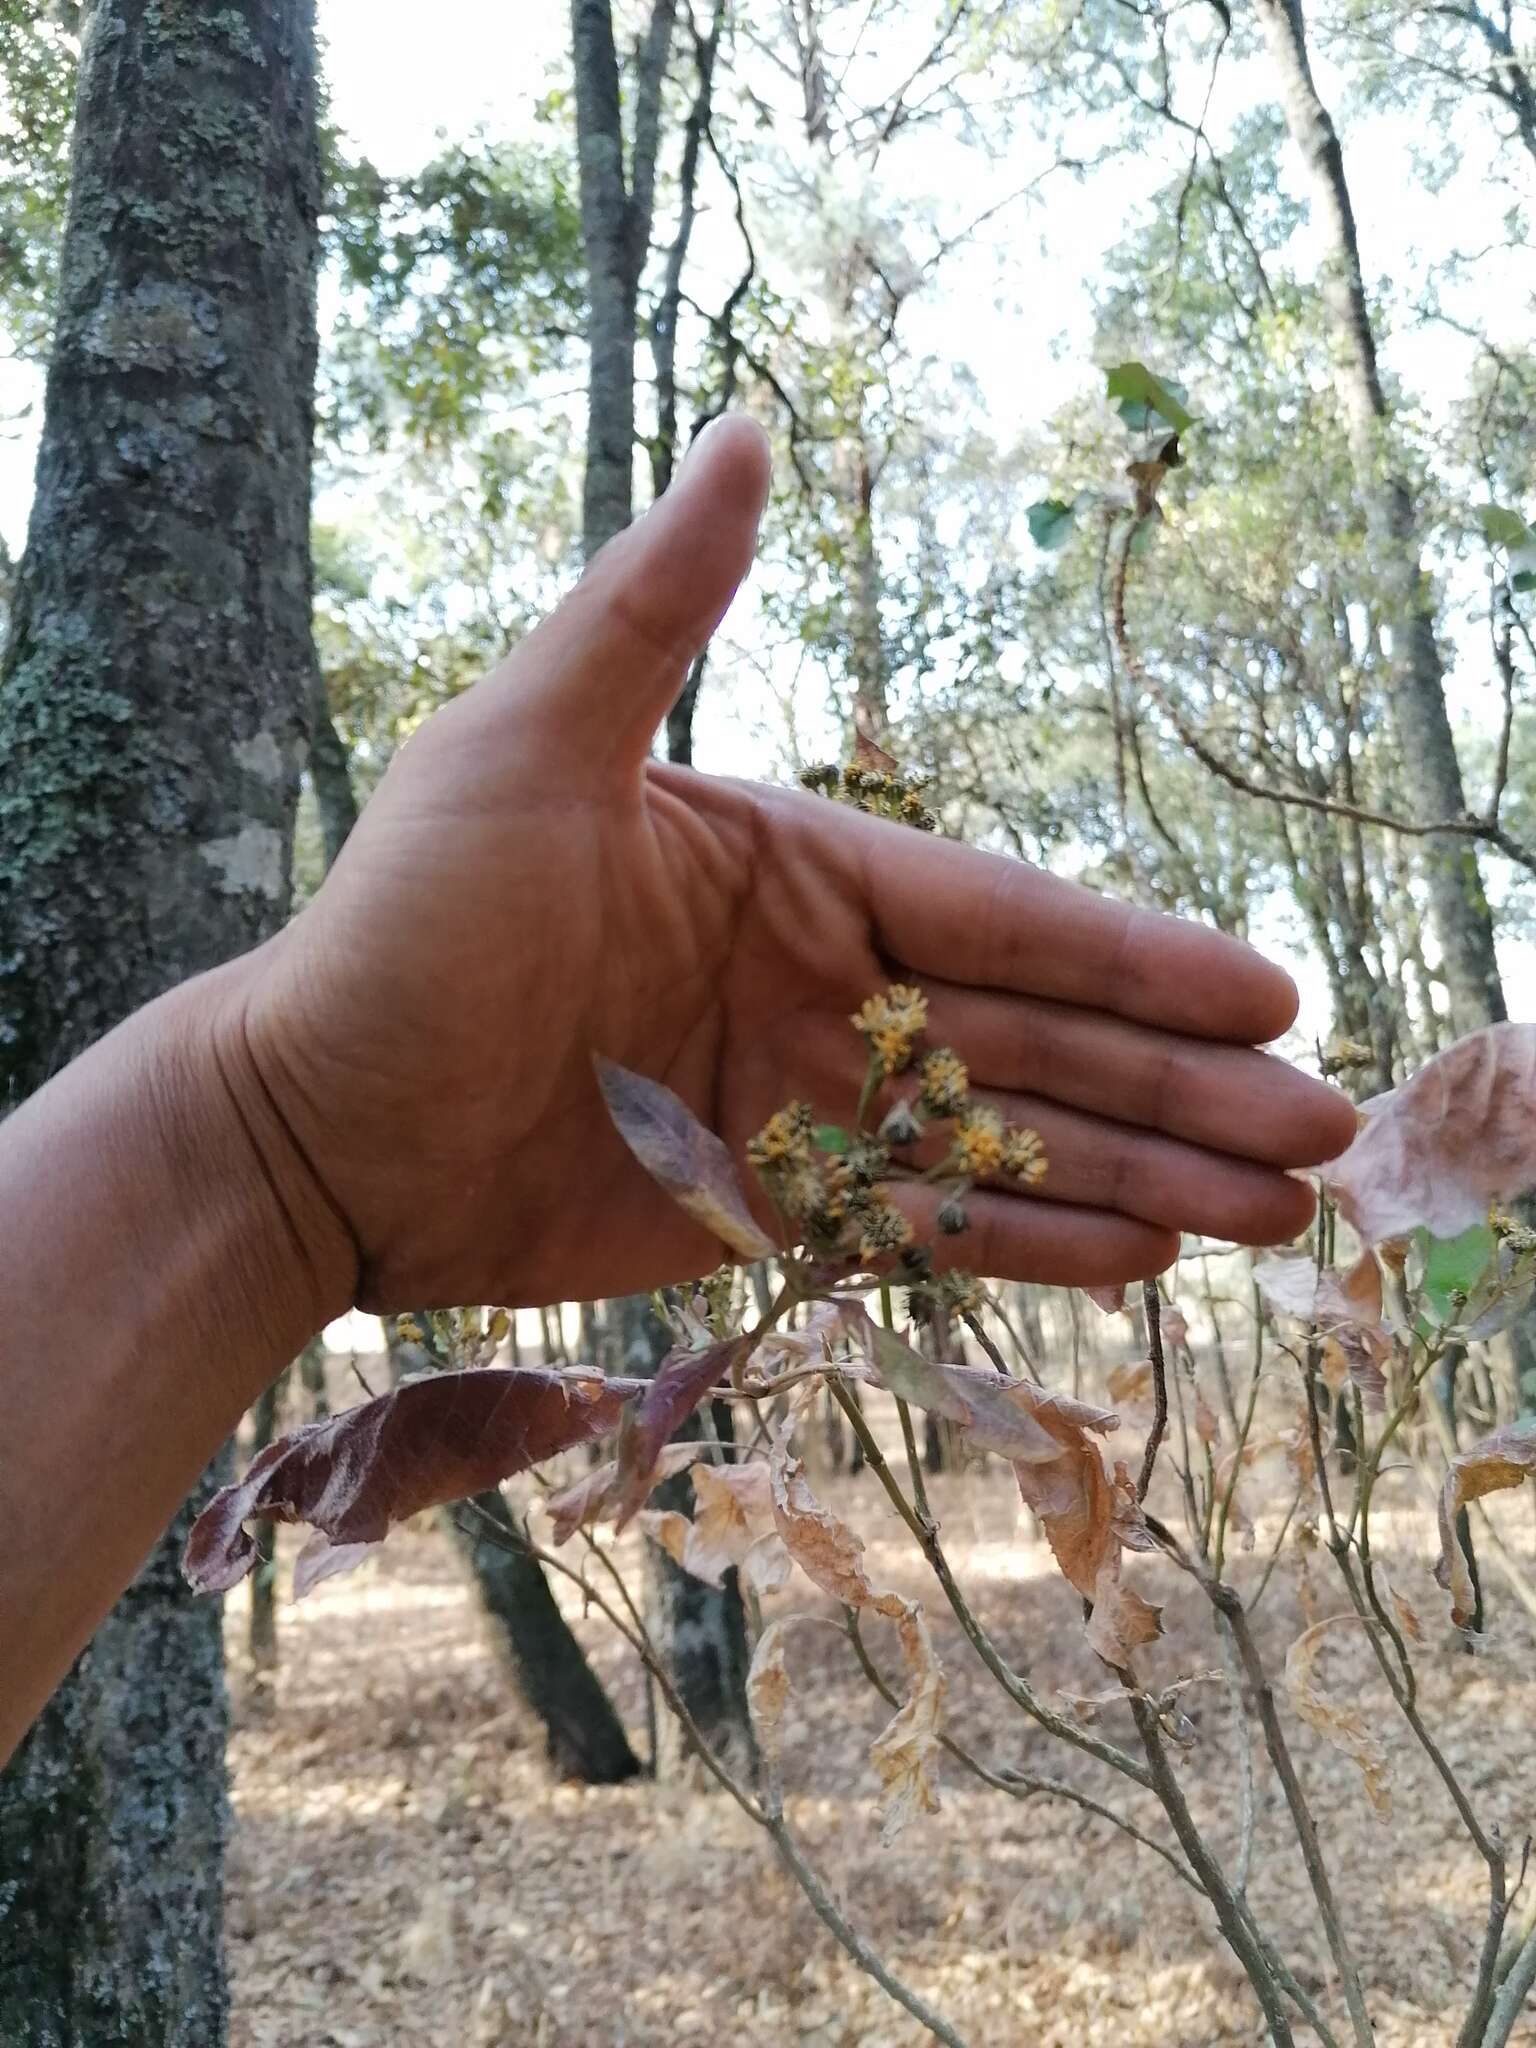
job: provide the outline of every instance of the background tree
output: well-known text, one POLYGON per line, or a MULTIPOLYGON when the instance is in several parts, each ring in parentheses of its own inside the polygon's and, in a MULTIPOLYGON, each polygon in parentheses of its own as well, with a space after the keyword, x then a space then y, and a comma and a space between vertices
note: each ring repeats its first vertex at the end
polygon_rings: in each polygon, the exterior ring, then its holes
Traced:
MULTIPOLYGON (((195 18, 133 1, 86 15, 37 493, 0 680, 0 1092, 14 1102, 134 1007, 271 934, 286 913, 294 810, 314 690, 308 536, 318 170, 312 13, 307 0, 244 1, 195 18)), ((221 1941, 225 1707, 218 1608, 192 1600, 178 1570, 187 1515, 180 1517, 0 1781, 0 2036, 49 2048, 134 2040, 207 2048, 224 2037, 227 2010, 221 1941)))

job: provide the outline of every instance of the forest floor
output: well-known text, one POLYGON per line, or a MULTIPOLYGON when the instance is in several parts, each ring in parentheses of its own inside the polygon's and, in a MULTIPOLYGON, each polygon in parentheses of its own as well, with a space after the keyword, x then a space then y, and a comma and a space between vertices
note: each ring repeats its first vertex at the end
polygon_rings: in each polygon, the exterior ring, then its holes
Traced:
MULTIPOLYGON (((594 1791, 550 1782, 444 1534, 425 1526, 401 1529, 364 1569, 280 1610, 281 1666, 269 1695, 249 1678, 243 1596, 228 1603, 237 1728, 231 1759, 236 1824, 229 1917, 237 2048, 383 2048, 427 2042, 474 2048, 650 2048, 697 2039, 756 2048, 903 2048, 930 2038, 853 1966, 816 1920, 765 1837, 722 1793, 685 1779, 594 1791)), ((1203 1905, 1160 1858, 1058 1796, 1010 1797, 944 1760, 941 1812, 880 1847, 868 1744, 888 1718, 837 1628, 796 1630, 784 1768, 789 1818, 808 1855, 887 1962, 975 2048, 1211 2048, 1264 2040, 1254 2001, 1203 1905)), ((1440 1785, 1396 1717, 1358 1629, 1331 1630, 1319 1680, 1380 1733, 1391 1761, 1393 1817, 1375 1818, 1355 1765, 1281 1705, 1356 1947, 1380 2048, 1448 2048, 1455 2038, 1483 1931, 1484 1876, 1440 1785)), ((1423 1619, 1422 1708, 1480 1810, 1518 1847, 1536 1819, 1536 1628, 1495 1578, 1490 1649, 1472 1659, 1452 1636, 1430 1575, 1433 1515, 1379 1530, 1396 1587, 1423 1619)), ((1104 1673, 1083 1642, 1079 1607, 1019 1505, 1005 1467, 933 1482, 945 1543, 982 1622, 1048 1700, 1104 1693, 1104 1673)), ((973 1657, 872 1478, 813 1475, 818 1492, 866 1536, 872 1578, 922 1600, 948 1673, 947 1726, 979 1757, 1069 1779, 1169 1839, 1152 1798, 1023 1720, 973 1657)), ((1180 1696, 1194 1739, 1179 1769, 1192 1808, 1229 1864, 1240 1840, 1236 1720, 1198 1594, 1157 1559, 1134 1559, 1129 1576, 1166 1604, 1167 1635, 1147 1658, 1146 1681, 1212 1673, 1180 1696)), ((1256 1744, 1252 1905, 1325 2009, 1340 2015, 1337 1985, 1274 1774, 1256 1744)), ((1255 1619, 1277 1680, 1287 1647, 1310 1622, 1346 1606, 1327 1556, 1286 1544, 1255 1619)), ((633 1653, 571 1601, 572 1618, 639 1745, 645 1693, 633 1653)), ((1281 1516, 1264 1515, 1238 1583, 1256 1587, 1281 1516)), ((1531 1553, 1531 1505, 1518 1496, 1503 1526, 1522 1556, 1531 1553)), ((798 1578, 767 1611, 832 1611, 798 1578)), ((1100 1709, 1097 1731, 1134 1748, 1127 1712, 1115 1702, 1100 1709)), ((870 1639, 894 1676, 898 1660, 875 1624, 870 1639)), ((1535 2017, 1513 2039, 1536 2043, 1535 2017)))

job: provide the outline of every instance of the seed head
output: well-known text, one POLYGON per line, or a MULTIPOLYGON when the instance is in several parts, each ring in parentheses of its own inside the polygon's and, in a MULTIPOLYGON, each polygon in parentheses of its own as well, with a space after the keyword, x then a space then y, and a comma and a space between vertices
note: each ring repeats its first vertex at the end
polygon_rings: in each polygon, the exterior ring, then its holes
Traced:
POLYGON ((920 1108, 929 1115, 942 1118, 959 1116, 965 1111, 969 1098, 969 1074, 964 1062, 950 1048, 938 1048, 926 1055, 919 1070, 920 1090, 918 1099, 920 1108))

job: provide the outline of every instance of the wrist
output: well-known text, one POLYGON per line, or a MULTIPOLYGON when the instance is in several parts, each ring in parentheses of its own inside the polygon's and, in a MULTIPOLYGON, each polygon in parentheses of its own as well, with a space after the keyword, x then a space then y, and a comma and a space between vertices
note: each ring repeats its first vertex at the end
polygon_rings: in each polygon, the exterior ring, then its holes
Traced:
POLYGON ((186 1174, 186 1185, 208 1187, 211 1200, 239 1219, 244 1247, 235 1281, 244 1297, 243 1310, 285 1352, 296 1350, 325 1323, 345 1313, 355 1300, 358 1260, 352 1233, 276 1107, 251 1051, 246 1025, 249 994, 264 948, 178 987, 141 1015, 152 1030, 158 1073, 158 1126, 172 1172, 186 1174))

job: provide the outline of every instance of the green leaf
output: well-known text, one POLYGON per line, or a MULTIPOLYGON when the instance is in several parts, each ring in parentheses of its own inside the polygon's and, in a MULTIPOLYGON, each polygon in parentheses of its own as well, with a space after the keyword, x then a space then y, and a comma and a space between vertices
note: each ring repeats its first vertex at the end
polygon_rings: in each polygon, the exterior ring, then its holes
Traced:
POLYGON ((1515 573, 1511 579, 1511 589, 1517 593, 1526 593, 1536 588, 1536 570, 1522 570, 1515 573))
POLYGON ((1532 538, 1526 523, 1517 512, 1488 503, 1477 508, 1477 516, 1484 535, 1490 545, 1502 547, 1518 546, 1532 538))
POLYGON ((1424 1259, 1422 1292, 1436 1319, 1441 1324, 1459 1321, 1469 1298, 1485 1274, 1496 1250, 1494 1235, 1487 1225, 1478 1224, 1450 1239, 1437 1238, 1422 1229, 1414 1234, 1424 1259))
POLYGON ((1179 385, 1158 378, 1141 363, 1132 361, 1112 367, 1106 371, 1106 397, 1116 403, 1121 417, 1132 430, 1144 430, 1153 414, 1173 427, 1176 433, 1185 433, 1195 422, 1187 407, 1187 392, 1179 385))
POLYGON ((815 1127, 814 1140, 817 1146, 823 1151, 835 1154, 845 1154, 850 1150, 851 1140, 849 1133, 841 1127, 831 1124, 823 1124, 815 1127))
POLYGON ((1047 498, 1034 503, 1027 510, 1027 521, 1031 538, 1039 548, 1050 551, 1062 545, 1071 532, 1075 514, 1074 503, 1047 498))

